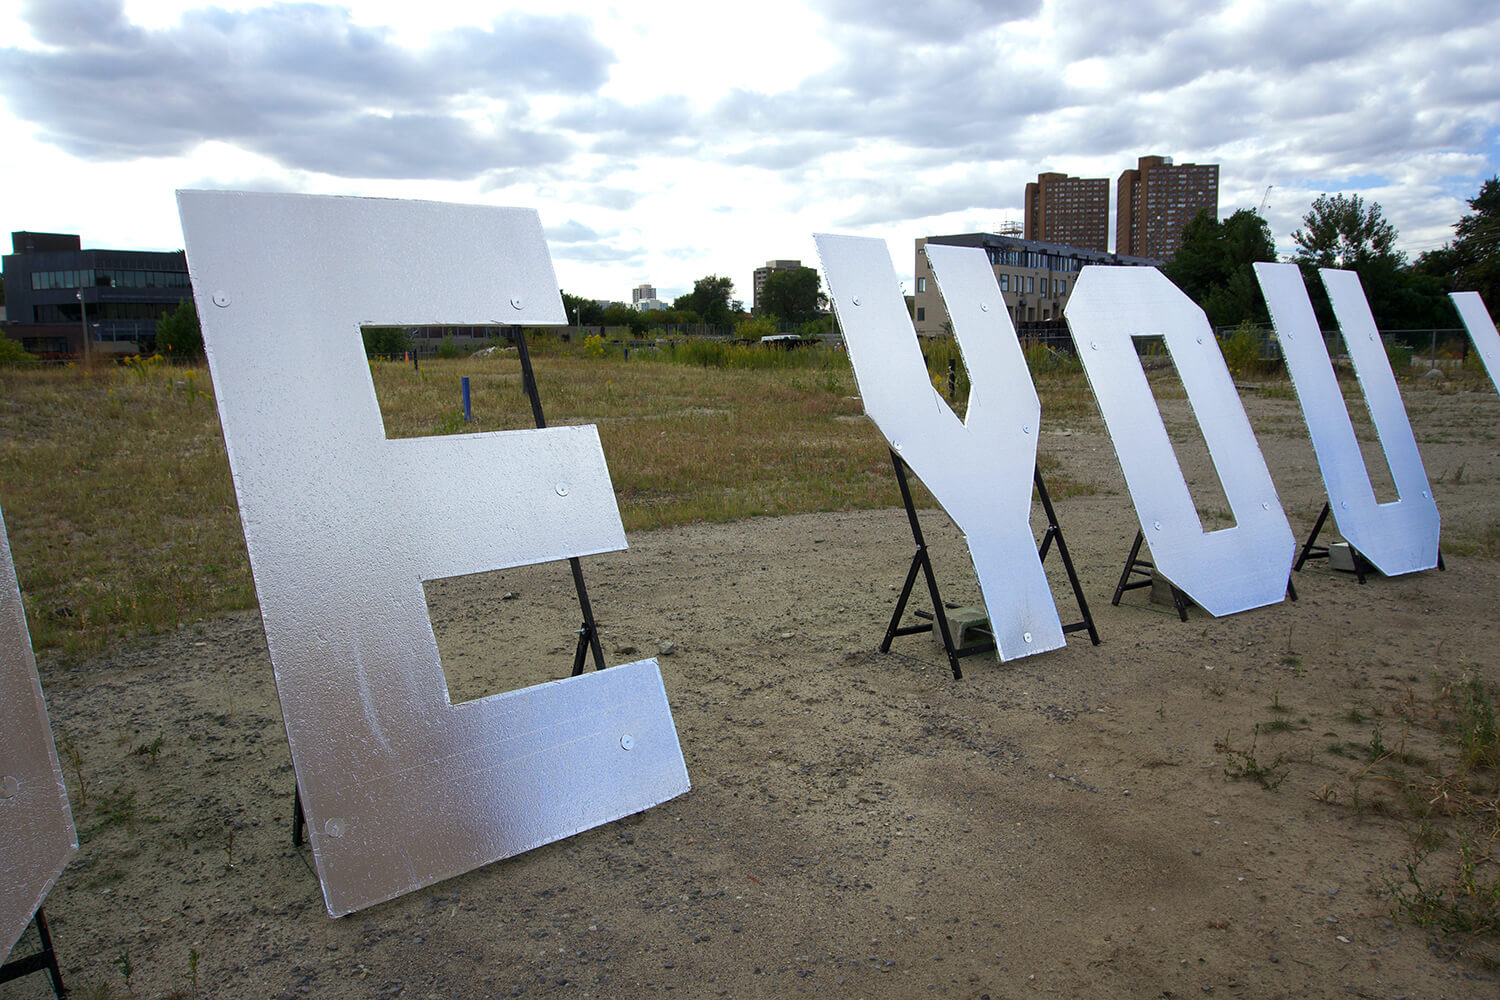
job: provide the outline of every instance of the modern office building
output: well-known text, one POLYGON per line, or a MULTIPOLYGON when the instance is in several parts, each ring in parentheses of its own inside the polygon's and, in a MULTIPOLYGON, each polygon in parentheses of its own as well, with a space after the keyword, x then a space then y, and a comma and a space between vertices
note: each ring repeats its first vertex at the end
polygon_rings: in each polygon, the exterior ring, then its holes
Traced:
POLYGON ((193 296, 184 252, 83 249, 78 235, 13 231, 13 253, 3 256, 3 278, 7 305, 3 334, 20 341, 27 351, 45 357, 82 356, 85 330, 90 342, 90 354, 125 354, 149 351, 154 347, 157 320, 193 296))
POLYGON ((929 244, 975 247, 985 250, 1015 326, 1059 320, 1082 267, 1090 264, 1137 266, 1156 266, 1160 261, 1120 255, 1097 250, 1016 238, 992 233, 974 233, 920 238, 915 241, 915 266, 914 325, 919 336, 930 337, 951 333, 948 314, 938 290, 924 248, 929 244))
POLYGON ((777 271, 793 270, 802 267, 800 260, 769 260, 764 267, 756 268, 753 273, 752 312, 759 314, 759 302, 766 279, 771 274, 777 271))
POLYGON ((1218 218, 1219 164, 1174 164, 1170 157, 1146 156, 1139 158, 1137 168, 1124 171, 1117 181, 1116 253, 1169 260, 1180 246, 1183 229, 1200 211, 1207 209, 1218 218))
POLYGON ((1108 178, 1081 178, 1054 172, 1038 174, 1037 181, 1026 184, 1023 238, 1029 240, 1045 242, 1103 252, 1108 250, 1109 186, 1108 178))

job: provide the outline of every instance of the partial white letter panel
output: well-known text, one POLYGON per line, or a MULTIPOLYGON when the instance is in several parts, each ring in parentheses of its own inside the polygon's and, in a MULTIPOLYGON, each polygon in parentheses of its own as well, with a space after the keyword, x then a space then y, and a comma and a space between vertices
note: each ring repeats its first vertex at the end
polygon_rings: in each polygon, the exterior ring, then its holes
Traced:
POLYGON ((78 847, 76 835, 35 662, 4 521, 0 515, 0 854, 0 960, 4 959, 19 938, 78 847))

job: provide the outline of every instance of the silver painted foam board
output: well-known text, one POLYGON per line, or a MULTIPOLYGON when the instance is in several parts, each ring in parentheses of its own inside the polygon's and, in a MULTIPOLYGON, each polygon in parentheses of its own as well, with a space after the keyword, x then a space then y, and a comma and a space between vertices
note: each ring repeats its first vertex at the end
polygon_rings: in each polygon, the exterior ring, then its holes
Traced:
POLYGON ((451 704, 422 590, 426 580, 622 549, 624 534, 596 428, 583 426, 387 440, 360 337, 360 324, 563 324, 565 316, 537 214, 528 210, 389 200, 183 191, 178 195, 189 264, 260 607, 317 868, 331 916, 344 914, 646 808, 689 790, 687 775, 657 664, 651 659, 459 704, 451 704))
POLYGON ((1500 390, 1500 337, 1479 293, 1470 291, 1451 293, 1450 296, 1493 384, 1500 390))
POLYGON ((1040 417, 1039 402, 1002 297, 982 250, 928 245, 927 252, 947 306, 971 381, 969 407, 962 421, 932 386, 884 240, 817 234, 816 242, 865 409, 893 448, 924 483, 964 533, 1002 661, 1062 647, 1065 638, 1029 523, 1040 417))
POLYGON ((1295 264, 1262 262, 1254 265, 1313 444, 1338 533, 1385 575, 1391 576, 1433 568, 1437 564, 1440 526, 1439 514, 1387 356, 1355 273, 1330 269, 1320 271, 1391 474, 1399 500, 1378 504, 1353 426, 1300 271, 1295 264))
POLYGON ((1087 266, 1082 271, 1064 313, 1118 457, 1157 572, 1215 617, 1283 601, 1296 543, 1229 372, 1203 311, 1155 268, 1087 266), (1234 527, 1205 531, 1135 349, 1135 337, 1162 335, 1188 397, 1235 521, 1234 527))
POLYGON ((9 954, 77 848, 77 838, 34 657, 4 520, 0 515, 0 961, 9 954))

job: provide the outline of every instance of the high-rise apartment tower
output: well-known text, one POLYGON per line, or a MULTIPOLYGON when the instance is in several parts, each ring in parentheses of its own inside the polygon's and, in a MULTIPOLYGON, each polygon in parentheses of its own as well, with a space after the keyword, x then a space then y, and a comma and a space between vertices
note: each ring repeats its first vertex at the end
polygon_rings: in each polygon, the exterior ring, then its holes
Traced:
POLYGON ((1117 182, 1116 253, 1165 260, 1173 256, 1181 243, 1183 229, 1201 210, 1208 209, 1217 219, 1219 175, 1219 164, 1174 164, 1170 157, 1147 156, 1139 158, 1137 168, 1124 171, 1117 182))
POLYGON ((1108 178, 1080 178, 1054 172, 1040 173, 1036 182, 1027 183, 1025 192, 1024 238, 1103 252, 1107 250, 1109 199, 1108 178))

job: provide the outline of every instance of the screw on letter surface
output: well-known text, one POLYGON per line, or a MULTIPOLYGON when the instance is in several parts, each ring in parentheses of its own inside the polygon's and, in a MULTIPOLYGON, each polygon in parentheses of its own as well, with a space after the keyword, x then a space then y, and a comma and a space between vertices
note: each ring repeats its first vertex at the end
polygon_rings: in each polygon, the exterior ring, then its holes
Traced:
POLYGON ((513 308, 518 310, 523 308, 523 299, 518 296, 511 297, 509 301, 513 308))
POLYGON ((634 743, 634 739, 632 734, 627 733, 622 735, 620 738, 620 744, 623 749, 629 751, 633 749, 634 743))
POLYGON ((569 485, 563 481, 555 485, 555 491, 559 497, 566 497, 569 493, 569 485))
POLYGON ((217 292, 212 295, 212 300, 216 306, 223 308, 230 305, 231 300, 228 294, 223 292, 217 292))

